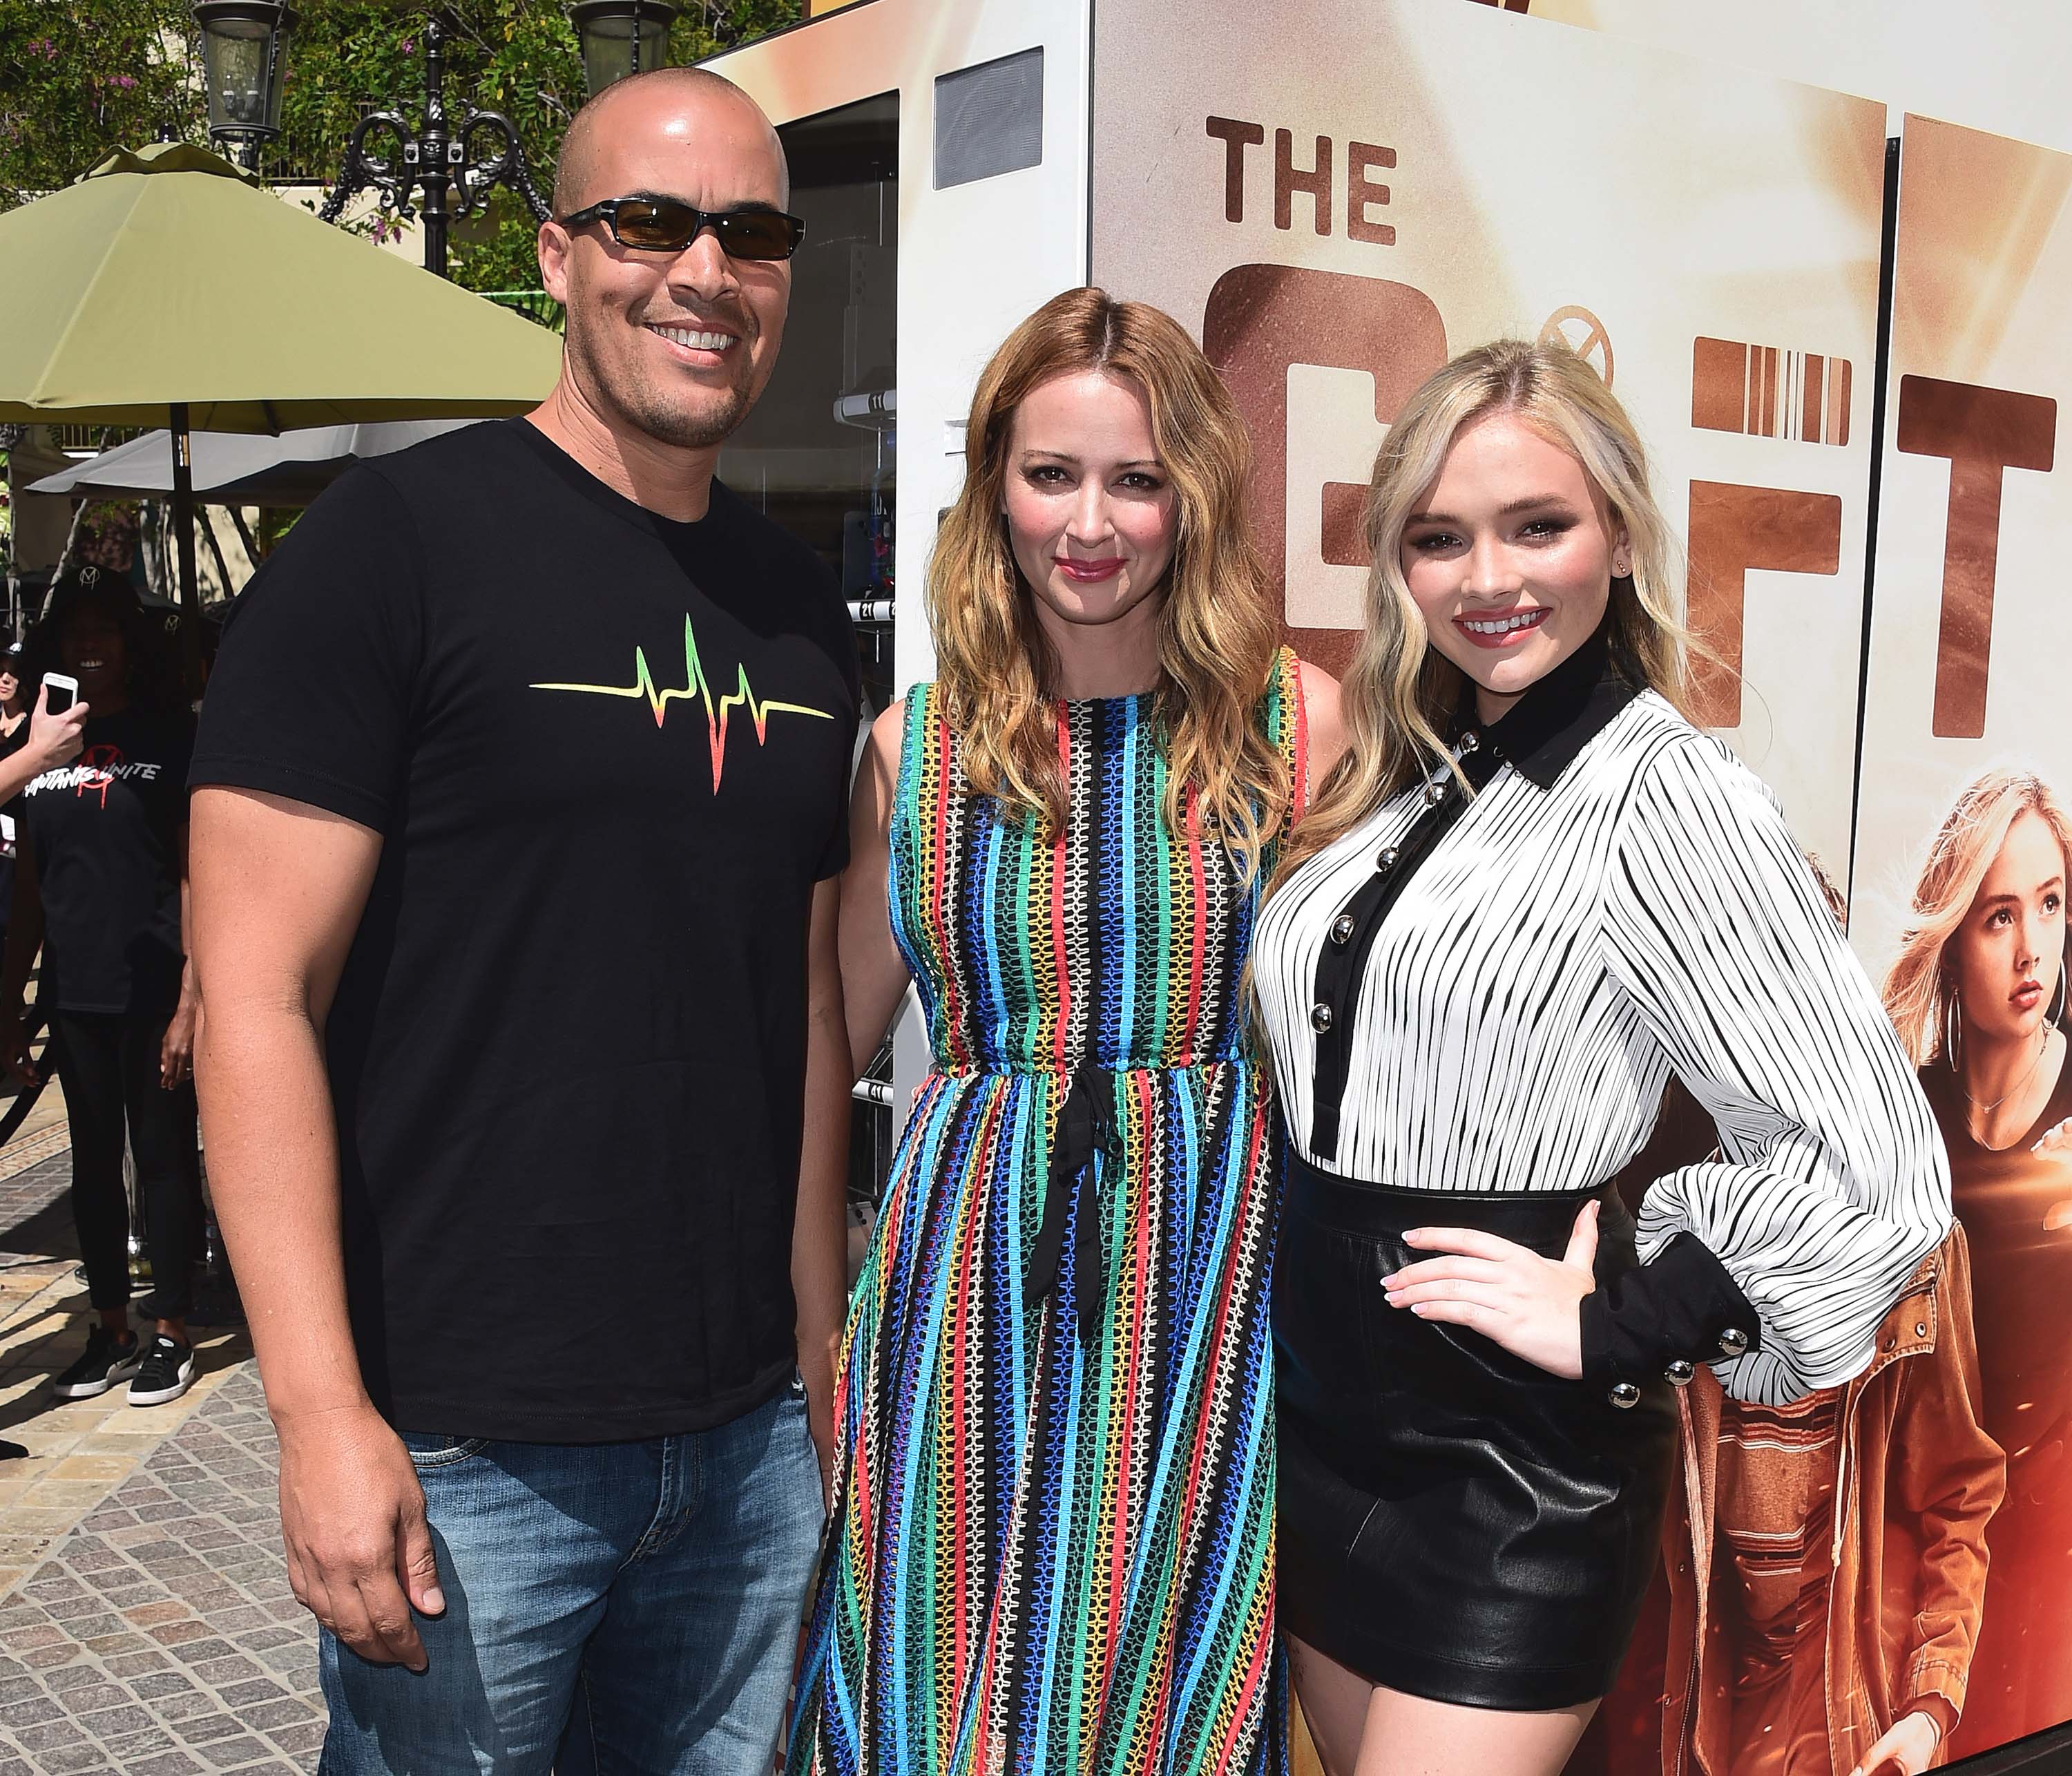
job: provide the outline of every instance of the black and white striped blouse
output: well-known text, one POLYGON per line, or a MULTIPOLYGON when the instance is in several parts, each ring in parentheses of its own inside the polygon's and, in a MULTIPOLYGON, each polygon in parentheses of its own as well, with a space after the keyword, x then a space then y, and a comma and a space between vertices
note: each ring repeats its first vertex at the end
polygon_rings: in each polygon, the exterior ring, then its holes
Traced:
POLYGON ((1587 1190, 1619 1171, 1644 1145, 1673 1071, 1717 1124, 1724 1157, 1679 1168, 1651 1186, 1638 1221, 1643 1261, 1686 1231, 1715 1254, 1760 1315, 1760 1347, 1718 1367, 1731 1394, 1774 1404, 1849 1379, 1868 1363, 1878 1323, 1950 1223, 1950 1183, 1942 1140, 1886 1015, 1835 924, 1770 794, 1724 745, 1694 729, 1663 700, 1606 683, 1597 689, 1536 686, 1483 737, 1476 775, 1487 779, 1381 915, 1336 1020, 1318 1004, 1320 960, 1378 861, 1428 808, 1416 784, 1302 866, 1264 908, 1253 953, 1259 997, 1293 1142, 1309 1161, 1343 1176, 1437 1191, 1587 1190), (1319 1046, 1338 1050, 1342 1097, 1327 1078, 1319 1094, 1319 1046))

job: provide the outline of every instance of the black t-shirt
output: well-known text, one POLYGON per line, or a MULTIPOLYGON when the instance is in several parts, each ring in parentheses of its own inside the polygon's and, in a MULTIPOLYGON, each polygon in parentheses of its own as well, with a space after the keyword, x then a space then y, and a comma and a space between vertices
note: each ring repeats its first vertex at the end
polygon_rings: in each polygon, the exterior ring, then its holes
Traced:
POLYGON ((105 1013, 170 1013, 178 1001, 183 964, 179 889, 179 832, 187 816, 185 784, 195 730, 187 717, 129 709, 111 716, 89 716, 78 758, 31 779, 14 808, 34 861, 45 918, 43 959, 37 1002, 46 1009, 105 1013))
POLYGON ((813 886, 845 862, 845 796, 859 703, 854 642, 831 576, 809 549, 716 483, 705 520, 672 522, 613 492, 523 420, 471 427, 354 468, 310 508, 236 602, 206 699, 191 782, 273 792, 337 812, 384 835, 378 870, 327 1021, 326 1054, 338 1120, 347 1297, 360 1361, 375 1402, 400 1428, 543 1441, 600 1442, 707 1429, 760 1405, 787 1383, 796 1358, 788 1268, 803 1108, 806 943, 813 886))

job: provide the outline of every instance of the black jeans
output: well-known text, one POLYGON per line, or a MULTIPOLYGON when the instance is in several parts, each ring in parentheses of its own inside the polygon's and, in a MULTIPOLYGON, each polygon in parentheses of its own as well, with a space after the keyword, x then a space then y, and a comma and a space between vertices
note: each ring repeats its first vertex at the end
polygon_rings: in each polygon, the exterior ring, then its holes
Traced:
POLYGON ((125 1306, 131 1296, 127 1247, 130 1219, 121 1170, 125 1116, 152 1272, 155 1318, 181 1319, 191 1306, 191 1274, 199 1248, 200 1210, 191 1085, 166 1090, 159 1083, 159 1051, 170 1013, 103 1014, 56 1011, 51 1020, 68 1108, 72 1149, 72 1203, 93 1308, 104 1310, 125 1306))

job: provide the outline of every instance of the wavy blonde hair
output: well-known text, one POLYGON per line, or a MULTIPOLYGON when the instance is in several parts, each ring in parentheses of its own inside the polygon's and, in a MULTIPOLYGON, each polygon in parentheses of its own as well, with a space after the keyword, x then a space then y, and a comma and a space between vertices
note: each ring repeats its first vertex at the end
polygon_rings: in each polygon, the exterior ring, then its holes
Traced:
POLYGON ((1056 832, 1066 820, 1066 791, 1059 759, 1054 658, 1013 557, 1002 510, 1014 415, 1034 388, 1060 376, 1094 372, 1129 380, 1147 399, 1155 448, 1177 495, 1176 547, 1163 584, 1154 716, 1169 769, 1165 814, 1175 830, 1185 830, 1189 800, 1202 827, 1218 832, 1248 880, 1288 814, 1290 794, 1281 760, 1256 717, 1276 660, 1278 640, 1261 565, 1244 521, 1244 492, 1252 454, 1245 427, 1223 383, 1180 325, 1157 309, 1084 287, 1059 294, 1022 323, 994 355, 979 379, 968 414, 964 485, 941 527, 927 576, 927 596, 945 713, 958 735, 964 774, 976 791, 1056 832))
POLYGON ((1446 755, 1440 730, 1457 702, 1466 676, 1430 640, 1403 570, 1400 542, 1408 520, 1438 476, 1457 435, 1471 423, 1494 413, 1513 413, 1576 459, 1628 538, 1632 572, 1611 580, 1609 611, 1614 647, 1643 682, 1680 709, 1688 707, 1687 660, 1692 642, 1684 626, 1684 591, 1675 537, 1650 490, 1646 451, 1626 412, 1585 360, 1566 345, 1502 339, 1462 353, 1433 375, 1407 400, 1375 461, 1363 526, 1371 557, 1364 600, 1364 623, 1341 695, 1349 746, 1284 854, 1281 876, 1367 818, 1380 804, 1446 755))
POLYGON ((2054 791, 2034 772, 1998 767, 1984 774, 1961 791, 1932 841, 1910 902, 1909 919, 1884 985, 1883 1001, 1906 1051, 1918 1067, 1938 1057, 1947 1060, 1944 1034, 1955 990, 1942 964, 1945 945, 1967 915, 2016 820, 2026 812, 2038 814, 2048 823, 2063 853, 2068 881, 2072 881, 2072 820, 2054 791))

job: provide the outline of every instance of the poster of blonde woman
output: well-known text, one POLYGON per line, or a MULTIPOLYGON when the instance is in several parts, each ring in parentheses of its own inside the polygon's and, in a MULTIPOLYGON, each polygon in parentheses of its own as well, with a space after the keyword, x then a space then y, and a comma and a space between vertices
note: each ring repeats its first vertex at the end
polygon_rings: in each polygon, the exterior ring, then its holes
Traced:
POLYGON ((2072 741, 2057 719, 2072 622, 2065 606, 2064 541, 2072 532, 2072 467, 2062 430, 2072 388, 2072 339, 2062 324, 2072 291, 2072 156, 1911 116, 1904 123, 1885 417, 1852 893, 1852 939, 1884 993, 1943 1133, 1951 1161, 1955 1214, 1970 1248, 1982 1426, 2006 1454, 2005 1498, 1986 1528, 1987 1571, 1966 1695, 1944 1755, 1959 1758, 2063 1723, 2072 1711, 2072 1347, 2063 1330, 2072 1273, 2072 1069, 2066 1066, 2066 886, 2072 872, 2072 741))
POLYGON ((1981 1749, 2060 1722, 2072 1711, 2072 1359, 2063 1335, 2065 1301, 2072 1286, 2072 1069, 2066 1067, 2066 890, 2072 870, 2072 822, 2055 790, 2032 771, 2004 767, 1987 771, 1961 790, 1928 847, 1885 995, 1945 1137, 1951 1161, 1954 1207, 1982 1280, 1974 1313, 1984 1429, 2006 1455, 2006 1495, 1988 1530, 1989 1565, 1967 1708, 1955 1749, 1981 1749))

